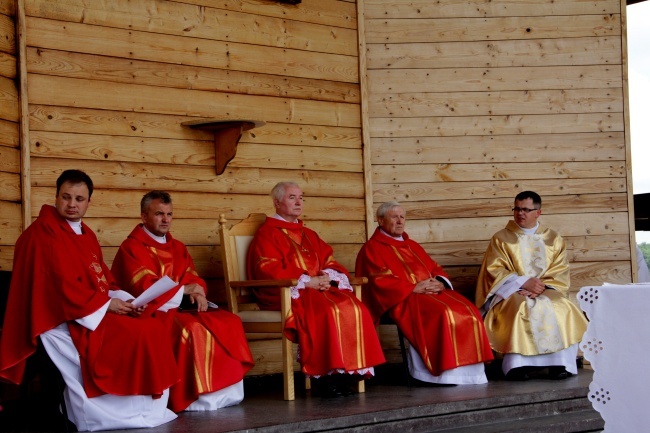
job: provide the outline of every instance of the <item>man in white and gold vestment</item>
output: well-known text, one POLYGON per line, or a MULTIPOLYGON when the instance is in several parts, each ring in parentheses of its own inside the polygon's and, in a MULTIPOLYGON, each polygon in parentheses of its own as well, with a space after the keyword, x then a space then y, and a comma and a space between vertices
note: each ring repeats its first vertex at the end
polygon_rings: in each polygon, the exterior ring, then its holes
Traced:
POLYGON ((523 191, 516 196, 513 209, 514 219, 493 236, 486 251, 478 279, 476 294, 476 303, 484 317, 485 324, 492 349, 503 356, 502 370, 508 380, 525 380, 538 372, 546 373, 550 379, 563 379, 577 372, 576 357, 579 343, 588 323, 579 309, 569 298, 570 274, 564 239, 554 231, 541 225, 538 220, 541 214, 542 197, 531 191, 523 191))

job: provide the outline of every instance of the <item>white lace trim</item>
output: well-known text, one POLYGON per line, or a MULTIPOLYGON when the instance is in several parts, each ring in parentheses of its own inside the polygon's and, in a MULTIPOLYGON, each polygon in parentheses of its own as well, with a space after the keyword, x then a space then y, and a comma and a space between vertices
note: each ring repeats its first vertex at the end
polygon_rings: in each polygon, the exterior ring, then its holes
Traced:
MULTIPOLYGON (((338 282, 338 289, 343 290, 354 291, 350 284, 347 275, 331 269, 326 269, 322 271, 327 274, 331 280, 338 282)), ((298 285, 291 287, 291 299, 299 299, 300 295, 300 290, 304 289, 306 283, 310 282, 311 278, 309 275, 303 274, 298 280, 298 285)))
POLYGON ((339 290, 345 290, 354 291, 350 284, 347 275, 331 269, 324 269, 323 272, 327 274, 330 278, 330 280, 337 281, 339 290))
MULTIPOLYGON (((369 376, 375 376, 374 367, 370 367, 361 369, 348 371, 343 369, 334 369, 327 372, 326 375, 341 374, 347 374, 352 375, 357 374, 362 376, 371 375, 369 376)), ((324 375, 307 375, 305 376, 317 379, 324 375)))
MULTIPOLYGON (((361 369, 348 371, 343 369, 334 369, 327 372, 326 375, 339 374, 344 374, 346 373, 351 375, 356 374, 360 374, 358 375, 364 376, 368 375, 375 376, 374 367, 365 368, 361 369)), ((301 359, 301 347, 298 343, 297 352, 297 359, 300 363, 301 359)), ((317 379, 323 376, 321 375, 306 375, 304 376, 317 379)))
POLYGON ((295 286, 291 287, 291 298, 294 299, 299 299, 300 295, 299 291, 304 289, 306 283, 310 282, 311 278, 309 275, 304 274, 303 273, 298 280, 298 284, 295 286))

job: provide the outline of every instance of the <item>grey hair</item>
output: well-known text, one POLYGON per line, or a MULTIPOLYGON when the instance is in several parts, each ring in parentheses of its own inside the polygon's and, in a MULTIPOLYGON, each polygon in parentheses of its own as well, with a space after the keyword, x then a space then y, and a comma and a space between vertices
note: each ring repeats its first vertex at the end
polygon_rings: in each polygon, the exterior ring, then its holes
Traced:
POLYGON ((285 192, 286 187, 295 187, 300 188, 296 182, 290 181, 284 181, 276 184, 273 188, 271 192, 272 198, 280 201, 283 199, 285 192))
POLYGON ((166 204, 171 204, 172 202, 171 196, 168 192, 159 190, 154 190, 147 193, 142 197, 140 205, 141 209, 141 213, 146 213, 150 204, 151 204, 153 200, 160 200, 161 203, 166 204))
POLYGON ((390 211, 391 211, 396 208, 402 208, 404 211, 404 216, 406 216, 406 212, 399 202, 395 201, 388 201, 379 206, 376 212, 377 219, 382 218, 390 211))

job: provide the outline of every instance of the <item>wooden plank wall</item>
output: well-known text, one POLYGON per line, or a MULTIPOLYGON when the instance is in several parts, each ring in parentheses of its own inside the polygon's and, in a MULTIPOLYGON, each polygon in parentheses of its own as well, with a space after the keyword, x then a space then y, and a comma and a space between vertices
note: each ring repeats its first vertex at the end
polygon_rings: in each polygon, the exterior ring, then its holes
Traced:
POLYGON ((628 194, 629 154, 626 143, 622 22, 625 2, 617 0, 536 0, 452 0, 441 2, 422 0, 363 0, 364 13, 372 174, 372 198, 375 210, 380 203, 395 199, 403 203, 407 211, 407 232, 426 247, 427 251, 450 272, 458 288, 472 297, 475 280, 489 238, 512 218, 513 197, 522 190, 536 190, 543 198, 542 222, 558 230, 567 239, 574 293, 582 286, 606 282, 631 282, 628 194))
POLYGON ((12 270, 13 252, 15 243, 22 230, 21 203, 21 184, 20 180, 21 166, 21 160, 19 144, 19 105, 17 81, 16 13, 14 0, 0 0, 0 216, 0 271, 12 270))
POLYGON ((188 245, 200 274, 211 281, 213 299, 218 300, 222 271, 218 249, 218 217, 222 212, 234 223, 254 212, 273 213, 269 191, 280 180, 299 181, 307 197, 304 218, 336 247, 338 257, 352 269, 357 250, 366 238, 360 122, 356 4, 334 0, 305 0, 296 7, 270 1, 208 0, 161 1, 157 0, 88 2, 81 0, 23 0, 26 9, 31 167, 31 213, 34 218, 43 203, 53 203, 55 178, 66 168, 82 168, 90 174, 97 187, 85 221, 97 232, 109 265, 121 243, 139 220, 139 199, 151 188, 171 191, 175 206, 172 233, 188 245), (181 126, 182 122, 202 118, 264 120, 267 125, 244 133, 236 155, 222 176, 215 175, 213 134, 181 126))

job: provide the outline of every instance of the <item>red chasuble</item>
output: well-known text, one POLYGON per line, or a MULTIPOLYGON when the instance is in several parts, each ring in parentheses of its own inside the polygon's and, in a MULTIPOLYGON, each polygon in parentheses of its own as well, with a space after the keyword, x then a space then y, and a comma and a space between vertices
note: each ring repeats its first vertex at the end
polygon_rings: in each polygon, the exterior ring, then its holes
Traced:
POLYGON ((418 352, 427 368, 433 375, 438 376, 444 371, 461 366, 490 361, 493 357, 480 313, 466 298, 452 290, 445 290, 438 294, 417 294, 412 292, 417 282, 432 277, 447 275, 419 244, 409 239, 407 233, 403 234, 404 242, 394 239, 380 232, 379 227, 358 254, 356 265, 356 276, 368 276, 369 284, 364 287, 362 299, 369 309, 376 324, 386 311, 418 352))
MULTIPOLYGON (((299 290, 299 299, 292 299, 292 308, 285 326, 285 335, 292 341, 299 344, 300 362, 304 373, 311 376, 320 376, 336 370, 357 372, 385 362, 378 338, 370 316, 367 310, 351 291, 332 287, 325 291, 310 289, 299 290)), ((322 269, 331 269, 347 275, 347 270, 333 259, 333 250, 315 232, 303 226, 302 221, 292 223, 268 217, 257 232, 248 251, 248 276, 254 279, 296 279, 305 274, 316 276, 322 269)), ((277 289, 255 291, 261 309, 280 310, 280 295, 277 289)))
POLYGON ((112 271, 119 285, 137 297, 162 277, 167 276, 179 284, 147 306, 147 311, 162 319, 168 326, 168 330, 174 349, 181 381, 170 389, 169 408, 176 412, 184 410, 202 394, 211 393, 237 383, 254 364, 239 317, 225 310, 212 310, 205 312, 180 312, 174 309, 164 313, 154 311, 171 298, 183 284, 197 283, 207 291, 205 281, 196 273, 192 259, 185 245, 172 237, 170 233, 166 234, 166 243, 162 244, 152 239, 139 224, 122 244, 114 260, 112 271))
POLYGON ((38 335, 67 322, 73 342, 79 353, 84 387, 89 398, 104 394, 125 395, 159 395, 178 380, 175 362, 170 344, 157 338, 164 329, 159 321, 107 313, 93 332, 74 321, 96 311, 109 301, 108 291, 118 289, 103 261, 102 253, 95 234, 83 223, 81 235, 77 235, 52 206, 44 205, 37 218, 18 239, 15 247, 14 266, 5 318, 0 341, 0 377, 19 384, 24 372, 26 359, 36 350, 38 335))

